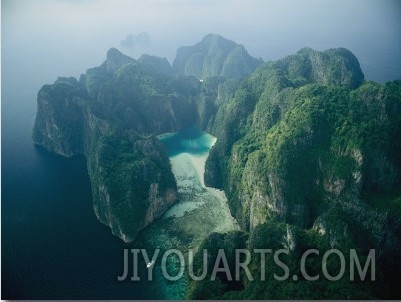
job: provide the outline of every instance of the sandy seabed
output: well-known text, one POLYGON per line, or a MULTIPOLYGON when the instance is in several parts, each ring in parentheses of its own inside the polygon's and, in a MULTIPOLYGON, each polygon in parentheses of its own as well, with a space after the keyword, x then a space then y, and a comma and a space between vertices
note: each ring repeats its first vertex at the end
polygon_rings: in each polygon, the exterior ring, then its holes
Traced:
POLYGON ((196 230, 203 229, 209 232, 224 232, 239 229, 238 224, 232 216, 229 209, 224 191, 205 186, 204 179, 205 164, 208 154, 200 155, 192 155, 188 153, 182 153, 171 158, 172 169, 177 181, 178 191, 180 195, 180 202, 175 205, 165 214, 163 218, 173 217, 185 219, 186 216, 192 220, 188 221, 196 230), (202 225, 194 225, 194 215, 198 215, 202 216, 202 225), (204 221, 206 213, 210 219, 209 221, 204 221), (194 213, 191 211, 197 211, 194 213))
MULTIPOLYGON (((146 239, 151 248, 160 248, 161 250, 174 249, 181 251, 187 261, 188 259, 188 249, 198 250, 202 241, 206 238, 213 232, 224 233, 235 230, 239 230, 239 226, 236 220, 232 216, 229 209, 224 191, 205 186, 204 182, 205 162, 210 152, 205 152, 204 154, 196 155, 189 153, 183 153, 170 157, 173 172, 177 182, 179 197, 179 202, 169 209, 162 218, 145 231, 146 239)), ((155 269, 155 276, 158 281, 158 286, 161 291, 159 299, 184 299, 189 279, 185 276, 179 280, 174 282, 167 282, 159 270, 155 269)), ((205 133, 210 150, 217 139, 209 134, 205 133)), ((173 270, 178 268, 174 268, 175 264, 172 264, 173 270)))

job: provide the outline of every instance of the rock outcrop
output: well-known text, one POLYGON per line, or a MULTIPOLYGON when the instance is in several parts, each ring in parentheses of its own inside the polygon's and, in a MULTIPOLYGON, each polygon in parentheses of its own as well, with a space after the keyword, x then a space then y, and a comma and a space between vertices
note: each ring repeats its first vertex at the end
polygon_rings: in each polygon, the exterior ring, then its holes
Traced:
POLYGON ((38 94, 38 110, 33 137, 36 143, 54 153, 69 157, 80 154, 85 154, 87 161, 88 173, 90 177, 93 196, 93 204, 96 215, 100 221, 109 226, 114 234, 127 242, 134 240, 138 232, 163 214, 177 199, 177 194, 175 180, 170 169, 169 160, 161 143, 154 136, 148 137, 140 136, 132 130, 120 129, 110 120, 96 114, 90 99, 76 80, 68 79, 60 79, 52 85, 45 85, 38 94))
POLYGON ((114 48, 107 53, 107 59, 100 67, 92 68, 78 81, 73 78, 59 78, 53 85, 44 85, 38 94, 38 110, 33 135, 35 143, 42 146, 51 152, 68 157, 80 154, 85 155, 92 188, 94 209, 98 219, 111 228, 113 233, 128 242, 134 240, 138 232, 158 218, 177 201, 177 190, 175 181, 165 149, 154 135, 169 131, 174 131, 185 126, 185 115, 175 111, 185 110, 185 101, 183 95, 169 96, 167 102, 162 102, 157 94, 157 81, 147 69, 148 64, 144 67, 134 60, 120 53, 114 48), (162 104, 151 113, 142 102, 147 101, 162 104), (129 87, 137 87, 134 93, 130 94, 129 87), (154 89, 154 97, 145 89, 154 89), (132 110, 141 106, 142 111, 132 110), (139 97, 144 94, 145 101, 139 97), (148 86, 142 85, 145 81, 148 86))
POLYGON ((208 77, 219 76, 227 78, 242 78, 252 72, 263 61, 251 57, 243 46, 214 34, 209 34, 202 39, 202 41, 192 46, 187 46, 179 48, 173 64, 173 68, 176 73, 182 75, 191 75, 203 80, 208 77))
MULTIPOLYGON (((271 235, 264 231, 272 226, 286 225, 302 231, 292 236, 295 240, 295 249, 314 248, 332 248, 345 249, 356 246, 366 257, 368 249, 375 249, 381 270, 386 271, 389 277, 382 284, 393 284, 392 277, 400 272, 393 264, 401 262, 393 257, 401 251, 400 191, 401 187, 401 144, 401 80, 381 85, 365 81, 357 60, 351 52, 342 48, 319 52, 306 48, 296 54, 275 62, 268 62, 261 66, 240 85, 232 99, 219 107, 211 133, 217 137, 217 141, 207 161, 205 177, 206 184, 225 189, 231 210, 243 229, 259 240, 258 247, 264 244, 270 248, 285 248, 289 245, 283 240, 271 241, 271 235), (312 234, 318 236, 318 240, 308 238, 312 234)), ((287 238, 286 227, 273 227, 279 238, 287 238)), ((363 297, 366 292, 357 290, 357 285, 350 297, 363 297)), ((325 297, 345 297, 328 290, 325 297)), ((226 297, 244 299, 250 296, 240 294, 226 297)), ((279 298, 265 290, 266 299, 279 298)), ((286 297, 299 298, 302 290, 286 297)), ((381 290, 372 286, 370 294, 376 294, 381 290)), ((248 283, 248 294, 252 293, 253 283, 248 283)), ((299 262, 295 252, 292 259, 299 262)))
MULTIPOLYGON (((199 44, 179 49, 172 68, 166 59, 148 56, 135 60, 111 48, 103 65, 90 69, 77 80, 73 78, 59 78, 53 85, 46 85, 38 92, 38 109, 33 136, 35 142, 50 151, 68 157, 78 154, 85 154, 92 187, 94 209, 99 220, 110 226, 114 234, 127 241, 134 240, 138 232, 163 214, 177 199, 177 189, 166 152, 154 135, 175 131, 195 125, 218 137, 206 163, 205 184, 225 190, 231 211, 245 233, 223 236, 211 235, 205 244, 211 246, 222 243, 228 247, 245 247, 241 240, 249 236, 246 248, 289 249, 290 264, 299 263, 301 254, 308 248, 326 250, 335 248, 345 251, 355 247, 365 260, 370 249, 376 249, 378 271, 383 278, 367 286, 347 281, 333 283, 323 280, 313 284, 299 280, 296 287, 287 282, 277 284, 272 276, 264 286, 241 279, 235 285, 222 278, 210 296, 202 296, 209 291, 209 283, 192 284, 190 292, 197 298, 261 299, 342 298, 394 298, 393 292, 383 293, 382 287, 394 287, 400 272, 401 262, 397 257, 401 252, 401 80, 381 85, 365 81, 357 59, 350 51, 340 48, 321 52, 306 48, 281 60, 263 63, 249 56, 243 47, 216 35, 208 35, 199 44)), ((254 261, 249 264, 252 272, 259 274, 260 262, 254 261)), ((308 269, 318 270, 318 261, 312 259, 308 269)))
POLYGON ((51 85, 42 86, 38 94, 38 108, 33 133, 34 142, 51 152, 67 157, 82 154, 86 156, 88 172, 92 186, 93 204, 97 218, 110 227, 113 233, 128 242, 134 240, 138 232, 160 216, 177 201, 177 188, 165 149, 155 136, 167 132, 173 132, 196 125, 205 129, 211 125, 219 103, 227 99, 227 93, 239 84, 239 80, 228 80, 223 77, 211 77, 202 82, 194 76, 176 75, 166 59, 147 55, 135 60, 112 48, 107 53, 106 60, 100 66, 88 69, 78 80, 74 78, 59 78, 51 85))

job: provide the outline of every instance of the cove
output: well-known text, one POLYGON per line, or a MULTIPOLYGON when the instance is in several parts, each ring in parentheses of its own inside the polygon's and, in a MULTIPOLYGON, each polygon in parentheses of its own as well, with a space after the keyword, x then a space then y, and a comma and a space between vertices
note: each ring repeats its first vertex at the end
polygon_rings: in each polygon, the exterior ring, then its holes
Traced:
MULTIPOLYGON (((138 239, 138 243, 146 247, 148 254, 152 254, 158 248, 162 254, 169 249, 178 249, 188 260, 188 251, 192 248, 195 252, 204 239, 214 232, 224 233, 239 229, 238 223, 231 215, 224 191, 219 190, 205 186, 203 179, 205 167, 205 163, 211 149, 216 141, 215 137, 196 128, 189 128, 179 132, 160 135, 159 138, 166 148, 169 155, 171 165, 177 184, 180 201, 167 211, 162 218, 155 222, 143 231, 138 239)), ((164 278, 159 261, 155 263, 154 276, 157 295, 156 299, 184 299, 189 279, 186 274, 177 281, 169 281, 164 278)), ((167 264, 168 269, 171 275, 175 275, 181 270, 179 258, 169 257, 167 264)), ((185 267, 186 273, 189 268, 185 267)))

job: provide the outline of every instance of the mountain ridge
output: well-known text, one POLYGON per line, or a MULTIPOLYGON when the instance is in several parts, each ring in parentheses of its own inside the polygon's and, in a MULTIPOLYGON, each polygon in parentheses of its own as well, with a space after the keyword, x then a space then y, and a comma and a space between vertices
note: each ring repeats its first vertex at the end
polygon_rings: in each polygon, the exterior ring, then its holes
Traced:
POLYGON ((177 53, 172 65, 175 72, 180 75, 193 75, 200 79, 208 77, 217 76, 240 78, 245 76, 263 62, 254 58, 249 55, 243 45, 236 44, 235 42, 226 39, 219 35, 213 34, 208 34, 198 43, 192 46, 185 46, 178 49, 177 53))
MULTIPOLYGON (((317 298, 313 285, 326 290, 318 293, 328 298, 396 297, 392 291, 387 294, 380 291, 380 286, 394 286, 400 261, 393 257, 401 252, 400 194, 401 190, 401 80, 380 85, 365 80, 357 58, 350 51, 343 48, 331 49, 321 52, 306 47, 284 59, 262 63, 254 58, 250 60, 244 47, 215 35, 208 35, 200 43, 177 51, 177 62, 171 66, 166 59, 144 55, 136 61, 113 49, 109 50, 104 63, 89 70, 78 79, 60 77, 53 85, 44 85, 38 94, 38 109, 33 134, 34 142, 52 152, 69 157, 79 153, 86 156, 92 190, 95 213, 119 237, 128 242, 135 240, 138 232, 158 218, 177 201, 176 185, 166 153, 154 135, 180 130, 194 125, 216 136, 217 140, 206 162, 205 181, 207 185, 225 190, 231 212, 242 227, 242 232, 228 235, 211 235, 204 244, 243 248, 244 236, 248 238, 246 248, 265 247, 278 249, 292 247, 291 259, 295 264, 305 247, 322 249, 336 248, 344 250, 354 247, 366 258, 368 247, 377 249, 378 271, 388 273, 379 283, 372 284, 321 281, 314 285, 301 280, 295 288, 292 283, 270 281, 264 285, 247 282, 243 275, 239 283, 232 284, 217 277, 217 286, 210 292, 207 284, 200 282, 191 284, 187 297, 196 299, 216 297, 233 299, 317 298)), ((252 263, 252 272, 257 272, 259 263, 252 263)))

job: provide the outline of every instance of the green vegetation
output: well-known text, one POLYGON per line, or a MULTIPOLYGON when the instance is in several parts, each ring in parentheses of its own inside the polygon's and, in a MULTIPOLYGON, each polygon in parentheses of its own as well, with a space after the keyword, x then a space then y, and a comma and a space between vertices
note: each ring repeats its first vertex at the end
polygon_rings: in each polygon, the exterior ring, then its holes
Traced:
POLYGON ((100 187, 99 191, 94 190, 94 206, 100 219, 106 222, 111 220, 116 222, 112 226, 113 233, 117 235, 131 236, 135 236, 140 229, 144 227, 144 223, 150 204, 160 198, 166 199, 164 207, 160 206, 163 213, 175 199, 167 195, 176 190, 175 180, 170 168, 169 162, 161 144, 156 138, 142 138, 122 132, 115 132, 108 136, 102 136, 90 152, 91 156, 88 157, 88 168, 92 181, 92 186, 100 187), (130 211, 126 209, 134 209, 130 211))
MULTIPOLYGON (((345 299, 370 299, 383 291, 380 282, 370 280, 370 268, 367 272, 367 277, 363 282, 356 272, 354 281, 350 281, 350 248, 354 248, 361 264, 364 265, 367 259, 368 251, 358 248, 350 240, 344 241, 341 245, 334 247, 344 255, 345 263, 343 275, 338 281, 329 281, 322 271, 323 255, 332 248, 330 239, 318 233, 316 229, 306 230, 295 227, 291 227, 277 220, 273 219, 268 222, 255 228, 246 242, 246 246, 250 252, 250 262, 248 267, 253 280, 249 280, 244 270, 241 269, 240 281, 227 282, 224 278, 225 274, 211 282, 209 273, 203 281, 192 281, 187 298, 192 299, 229 299, 233 300, 250 299, 345 299), (310 254, 306 259, 305 265, 306 273, 311 277, 320 276, 316 281, 307 280, 301 269, 301 259, 305 252, 311 249, 319 250, 319 254, 310 254), (275 252, 281 250, 288 251, 280 253, 279 259, 288 269, 288 279, 278 281, 277 277, 285 277, 285 272, 274 259, 275 252), (265 253, 265 266, 261 265, 261 253, 254 250, 267 248, 272 250, 265 253), (295 243, 295 248, 290 250, 287 244, 286 233, 291 233, 291 241, 295 243), (292 279, 295 274, 297 276, 296 280, 292 279)), ((237 244, 236 248, 244 248, 244 242, 236 242, 233 234, 221 235, 212 234, 202 247, 208 247, 208 251, 217 247, 225 249, 230 271, 234 278, 235 266, 230 252, 233 245, 237 244), (220 238, 230 238, 230 246, 225 242, 220 238)), ((340 274, 339 258, 335 253, 328 257, 327 271, 330 276, 336 276, 340 274)), ((340 226, 349 218, 343 215, 337 210, 329 214, 338 219, 334 223, 340 226)), ((216 253, 208 257, 209 272, 211 272, 216 259, 216 253)), ((201 256, 199 251, 195 258, 200 262, 201 256)), ((195 267, 202 265, 195 262, 195 267)), ((382 277, 379 272, 376 277, 382 277)))
POLYGON ((56 153, 62 153, 63 155, 70 156, 75 153, 80 153, 83 149, 83 114, 81 104, 86 93, 79 87, 77 80, 70 78, 59 78, 54 85, 45 85, 38 93, 38 107, 44 110, 38 110, 33 131, 33 138, 37 143, 42 145, 46 148, 56 153), (55 121, 55 123, 49 123, 49 119, 55 121), (42 130, 47 129, 47 136, 42 130), (60 142, 54 146, 54 141, 60 142))
MULTIPOLYGON (((223 298, 230 299, 397 298, 397 285, 401 264, 398 258, 401 250, 400 194, 401 186, 401 80, 381 85, 365 81, 357 59, 350 51, 340 48, 320 52, 307 48, 281 60, 263 63, 249 56, 243 47, 216 35, 209 35, 196 45, 179 49, 172 68, 166 59, 144 56, 136 61, 111 48, 103 65, 88 70, 79 80, 60 78, 52 85, 45 85, 38 94, 38 110, 33 135, 35 142, 56 153, 68 156, 86 154, 92 186, 95 211, 100 220, 111 227, 114 233, 127 241, 132 241, 139 230, 156 219, 175 202, 177 194, 166 151, 153 135, 174 131, 195 125, 218 137, 206 163, 205 184, 225 190, 231 211, 244 231, 225 234, 212 234, 202 245, 214 251, 211 258, 216 257, 218 248, 291 248, 291 253, 284 259, 292 272, 299 273, 299 259, 307 248, 326 250, 336 248, 344 252, 348 261, 350 247, 366 258, 370 249, 377 249, 377 282, 349 282, 345 278, 336 282, 296 280, 279 282, 270 274, 268 280, 249 282, 242 276, 240 281, 230 282, 220 275, 215 282, 207 281, 189 284, 188 297, 200 299, 223 298)), ((307 265, 308 271, 318 272, 322 255, 311 257, 307 265)), ((260 274, 260 264, 255 256, 250 265, 252 274, 260 274)), ((338 262, 329 262, 329 270, 336 272, 338 262)), ((276 266, 274 273, 282 275, 282 269, 276 266)), ((201 268, 196 261, 197 273, 201 268)), ((232 266, 232 254, 228 260, 232 266)))
MULTIPOLYGON (((274 233, 282 239, 286 232, 279 227, 283 222, 302 231, 296 245, 320 249, 339 248, 345 251, 353 246, 364 253, 370 248, 375 248, 379 255, 379 274, 382 278, 374 284, 341 281, 333 283, 321 281, 315 283, 298 281, 278 282, 274 280, 245 283, 243 291, 235 292, 215 293, 214 298, 245 299, 342 298, 397 297, 393 279, 399 272, 400 262, 395 257, 401 247, 401 231, 399 217, 399 202, 401 182, 400 140, 401 112, 401 80, 381 85, 370 82, 365 82, 357 61, 351 53, 343 49, 331 50, 321 53, 308 49, 303 49, 296 54, 279 61, 265 63, 242 82, 232 99, 219 107, 212 131, 219 138, 207 162, 206 183, 225 189, 231 210, 244 230, 248 230, 255 237, 261 227, 260 247, 274 248, 274 233), (316 231, 318 225, 324 225, 324 235, 319 235, 316 231), (276 231, 263 229, 268 226, 277 227, 276 231)), ((292 263, 299 263, 299 256, 294 255, 288 260, 292 263)))
POLYGON ((159 217, 177 200, 176 186, 165 149, 154 136, 197 125, 204 129, 212 125, 219 103, 225 101, 238 84, 240 80, 227 80, 223 77, 210 77, 201 82, 195 76, 175 75, 172 68, 166 59, 145 55, 136 60, 122 54, 116 49, 109 49, 105 62, 98 67, 89 69, 78 81, 73 78, 59 78, 54 84, 43 86, 38 95, 38 111, 33 132, 34 141, 48 150, 68 157, 83 153, 87 159, 88 171, 91 179, 94 207, 97 217, 112 229, 113 233, 127 241, 132 241, 140 230, 159 217))
POLYGON ((252 72, 252 71, 263 62, 250 56, 242 45, 239 45, 218 35, 210 34, 203 38, 201 42, 193 46, 181 47, 178 51, 172 67, 175 72, 180 75, 185 75, 194 76, 200 79, 204 79, 208 77, 219 76, 227 78, 242 78, 252 72))

